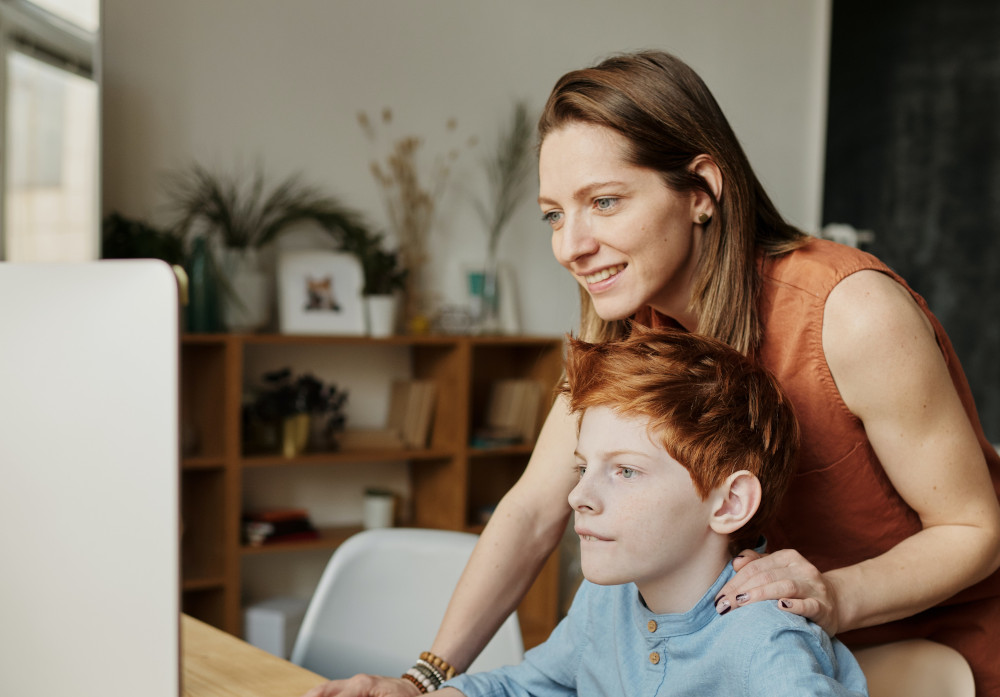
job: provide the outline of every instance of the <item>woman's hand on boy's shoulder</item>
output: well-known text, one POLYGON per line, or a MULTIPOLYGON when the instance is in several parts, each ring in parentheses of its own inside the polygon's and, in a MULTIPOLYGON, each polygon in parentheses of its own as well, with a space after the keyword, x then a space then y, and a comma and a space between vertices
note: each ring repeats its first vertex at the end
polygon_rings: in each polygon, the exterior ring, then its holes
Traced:
POLYGON ((316 686, 302 697, 417 697, 420 693, 416 686, 404 679, 359 674, 347 679, 330 681, 316 686))
POLYGON ((795 550, 786 549, 770 554, 760 554, 752 550, 745 550, 732 562, 736 575, 725 584, 716 599, 716 611, 722 614, 748 604, 764 600, 775 600, 783 610, 807 618, 821 627, 832 637, 840 630, 835 587, 818 569, 795 550))

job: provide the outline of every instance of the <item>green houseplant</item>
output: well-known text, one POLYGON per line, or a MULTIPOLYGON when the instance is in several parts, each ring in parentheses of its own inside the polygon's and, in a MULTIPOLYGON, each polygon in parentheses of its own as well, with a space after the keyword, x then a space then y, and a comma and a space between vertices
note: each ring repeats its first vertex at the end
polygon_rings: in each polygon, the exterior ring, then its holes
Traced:
POLYGON ((174 213, 173 232, 184 239, 204 238, 211 257, 223 273, 223 312, 229 329, 254 331, 267 323, 270 304, 270 284, 258 264, 257 253, 295 225, 309 221, 317 223, 337 239, 369 235, 365 223, 359 214, 343 205, 335 198, 302 181, 298 175, 292 175, 269 188, 263 170, 259 166, 248 176, 242 174, 228 175, 215 173, 196 163, 171 175, 167 181, 168 204, 174 213))

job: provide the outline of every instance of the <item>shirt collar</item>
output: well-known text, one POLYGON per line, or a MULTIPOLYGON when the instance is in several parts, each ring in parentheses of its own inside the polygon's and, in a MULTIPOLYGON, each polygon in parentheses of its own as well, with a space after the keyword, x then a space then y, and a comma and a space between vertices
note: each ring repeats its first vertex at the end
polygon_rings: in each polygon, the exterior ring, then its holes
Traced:
POLYGON ((725 584, 735 574, 731 561, 725 567, 713 584, 691 610, 684 613, 658 614, 648 609, 642 601, 637 588, 632 583, 634 592, 633 617, 639 632, 651 638, 660 639, 697 632, 719 616, 715 609, 715 598, 725 584))

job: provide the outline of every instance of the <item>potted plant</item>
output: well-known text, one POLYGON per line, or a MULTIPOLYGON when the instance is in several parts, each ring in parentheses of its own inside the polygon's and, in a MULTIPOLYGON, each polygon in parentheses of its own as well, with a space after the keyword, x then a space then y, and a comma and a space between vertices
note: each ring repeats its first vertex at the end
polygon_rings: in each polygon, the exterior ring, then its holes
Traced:
POLYGON ((348 395, 333 385, 327 385, 308 373, 294 378, 290 367, 264 373, 262 386, 250 392, 243 411, 245 449, 249 451, 267 451, 275 449, 279 441, 285 457, 295 457, 306 449, 307 445, 319 451, 337 450, 336 434, 344 429, 346 418, 343 411, 348 395))
POLYGON ((355 255, 360 261, 364 277, 364 287, 363 292, 369 331, 372 336, 385 336, 394 332, 399 300, 399 293, 405 289, 408 272, 402 265, 398 251, 390 251, 383 246, 384 236, 380 234, 374 234, 363 228, 339 229, 340 248, 355 255))
POLYGON ((366 229, 358 214, 293 174, 268 190, 263 172, 258 168, 249 176, 216 174, 197 164, 169 176, 167 186, 169 203, 175 214, 173 228, 176 234, 186 239, 205 237, 210 251, 222 253, 221 266, 226 283, 223 289, 223 314, 230 330, 255 330, 267 323, 270 306, 270 290, 267 278, 258 265, 257 252, 272 242, 294 225, 307 221, 317 222, 327 231, 348 230, 355 234, 366 229))

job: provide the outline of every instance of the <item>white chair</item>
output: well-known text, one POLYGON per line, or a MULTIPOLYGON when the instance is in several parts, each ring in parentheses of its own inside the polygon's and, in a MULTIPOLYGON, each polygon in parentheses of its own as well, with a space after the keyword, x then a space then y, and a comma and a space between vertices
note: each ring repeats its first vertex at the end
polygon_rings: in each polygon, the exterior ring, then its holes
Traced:
POLYGON ((919 639, 884 644, 853 651, 866 676, 871 697, 975 697, 975 692, 972 671, 964 657, 952 648, 935 642, 919 639))
MULTIPOLYGON (((351 537, 335 551, 326 567, 306 613, 291 656, 291 661, 330 679, 347 678, 359 672, 397 677, 412 665, 422 651, 429 650, 452 593, 479 536, 467 533, 421 529, 390 528, 365 531, 351 537)), ((471 673, 521 662, 524 650, 517 616, 513 612, 470 668, 471 673)))

